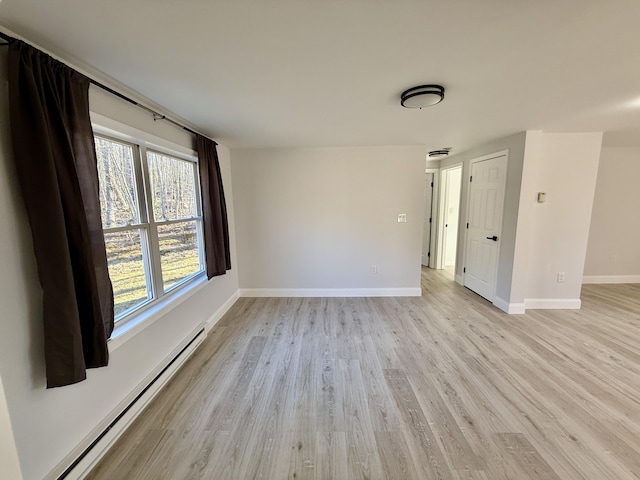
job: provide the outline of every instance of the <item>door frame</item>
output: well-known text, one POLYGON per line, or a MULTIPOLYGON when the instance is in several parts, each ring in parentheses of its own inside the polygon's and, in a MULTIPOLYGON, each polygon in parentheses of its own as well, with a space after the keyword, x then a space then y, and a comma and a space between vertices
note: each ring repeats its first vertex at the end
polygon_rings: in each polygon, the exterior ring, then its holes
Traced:
MULTIPOLYGON (((466 181, 463 175, 463 186, 462 190, 466 196, 466 210, 464 220, 461 216, 461 227, 469 222, 471 196, 468 194, 470 189, 468 180, 472 171, 473 164, 476 163, 504 156, 506 159, 506 168, 504 182, 504 190, 503 194, 506 199, 506 194, 507 180, 509 168, 509 150, 505 149, 497 152, 474 158, 469 161, 468 168, 466 174, 466 181)), ((464 266, 466 262, 466 254, 468 246, 468 232, 465 226, 463 236, 463 243, 464 247, 462 250, 460 259, 463 266, 463 270, 461 274, 459 283, 464 286, 465 284, 465 277, 464 266)), ((497 285, 500 254, 502 247, 502 242, 498 242, 498 251, 496 257, 496 276, 493 287, 493 297, 495 302, 495 292, 497 285)), ((503 205, 503 211, 501 220, 499 236, 502 238, 502 234, 504 217, 504 203, 503 205)))
MULTIPOLYGON (((439 179, 441 187, 438 192, 437 216, 436 227, 437 233, 436 240, 435 269, 444 269, 444 224, 445 210, 447 203, 447 182, 444 180, 449 170, 461 168, 461 187, 460 192, 461 198, 463 193, 464 167, 464 162, 459 162, 439 169, 439 179)), ((459 249, 457 244, 456 251, 456 256, 458 259, 459 249)), ((461 217, 459 215, 458 236, 460 229, 460 221, 461 217)))
MULTIPOLYGON (((429 250, 431 254, 429 258, 429 268, 436 268, 436 241, 437 219, 439 192, 439 168, 425 168, 425 175, 430 173, 434 174, 433 175, 432 204, 431 206, 432 218, 429 243, 429 250)), ((423 235, 424 237, 424 230, 423 235)))

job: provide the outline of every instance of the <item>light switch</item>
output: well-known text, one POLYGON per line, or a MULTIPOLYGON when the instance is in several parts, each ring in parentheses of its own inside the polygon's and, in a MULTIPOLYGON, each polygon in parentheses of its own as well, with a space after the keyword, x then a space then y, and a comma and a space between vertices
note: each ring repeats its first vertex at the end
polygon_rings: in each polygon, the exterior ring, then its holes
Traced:
POLYGON ((398 223, 406 223, 407 221, 406 214, 398 214, 398 223))

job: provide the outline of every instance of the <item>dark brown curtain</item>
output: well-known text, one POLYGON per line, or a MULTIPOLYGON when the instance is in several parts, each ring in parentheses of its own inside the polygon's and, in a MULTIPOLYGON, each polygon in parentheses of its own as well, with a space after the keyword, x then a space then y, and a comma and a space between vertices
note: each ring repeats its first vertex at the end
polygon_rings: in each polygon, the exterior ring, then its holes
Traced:
POLYGON ((225 274, 231 268, 227 214, 226 205, 216 146, 215 142, 198 134, 197 139, 197 148, 203 206, 203 221, 205 245, 206 268, 208 278, 225 274))
POLYGON ((43 317, 47 387, 59 387, 86 379, 86 368, 106 366, 108 362, 107 340, 113 329, 113 293, 108 274, 106 254, 100 214, 98 180, 93 134, 89 116, 88 88, 89 79, 21 41, 15 41, 10 44, 8 60, 10 119, 14 152, 18 176, 31 228, 39 277, 43 291, 43 317))

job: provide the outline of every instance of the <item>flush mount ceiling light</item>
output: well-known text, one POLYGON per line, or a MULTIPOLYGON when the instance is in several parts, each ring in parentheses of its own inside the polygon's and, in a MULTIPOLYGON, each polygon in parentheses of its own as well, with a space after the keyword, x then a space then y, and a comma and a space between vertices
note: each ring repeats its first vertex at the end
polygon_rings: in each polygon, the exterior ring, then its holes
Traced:
POLYGON ((448 156, 451 149, 451 147, 447 147, 442 149, 430 151, 428 154, 428 158, 433 159, 442 158, 448 156))
POLYGON ((408 89, 401 94, 401 105, 406 108, 416 108, 420 109, 440 103, 444 98, 444 87, 437 85, 423 85, 408 89))

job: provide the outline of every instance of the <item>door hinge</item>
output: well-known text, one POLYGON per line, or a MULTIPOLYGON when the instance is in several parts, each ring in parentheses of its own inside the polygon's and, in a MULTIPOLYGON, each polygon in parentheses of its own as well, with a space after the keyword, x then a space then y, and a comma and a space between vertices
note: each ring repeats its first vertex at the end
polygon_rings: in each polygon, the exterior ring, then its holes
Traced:
POLYGON ((429 223, 432 223, 432 218, 429 218, 429 223))
POLYGON ((431 182, 430 186, 433 188, 434 186, 434 182, 431 182))
POLYGON ((474 177, 470 176, 470 182, 472 182, 472 178, 474 177))
POLYGON ((466 226, 467 230, 469 228, 469 224, 467 221, 466 226))
POLYGON ((427 257, 430 257, 430 252, 428 252, 427 257))
POLYGON ((466 267, 463 268, 463 273, 466 273, 466 267))

